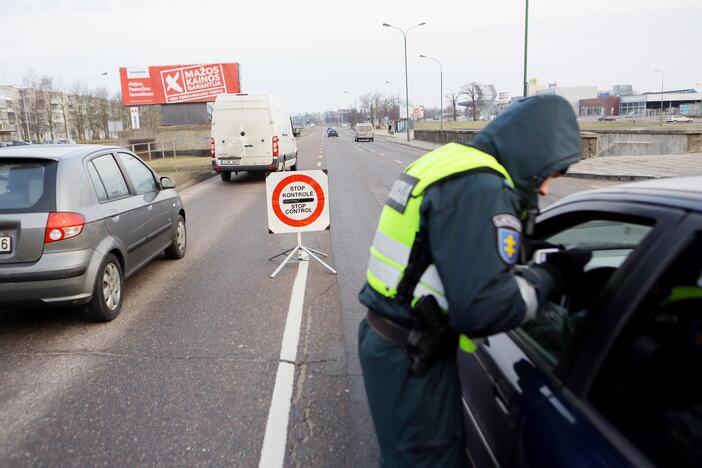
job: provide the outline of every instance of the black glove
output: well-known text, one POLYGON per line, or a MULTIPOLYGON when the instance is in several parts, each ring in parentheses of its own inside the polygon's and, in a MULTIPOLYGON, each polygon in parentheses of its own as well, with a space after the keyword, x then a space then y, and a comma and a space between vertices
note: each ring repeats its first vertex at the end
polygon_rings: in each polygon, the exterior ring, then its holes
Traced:
POLYGON ((585 265, 589 262, 593 255, 590 251, 579 249, 570 249, 551 253, 547 255, 546 260, 537 267, 542 269, 551 276, 554 285, 550 295, 555 296, 562 294, 567 291, 570 287, 582 273, 585 265))

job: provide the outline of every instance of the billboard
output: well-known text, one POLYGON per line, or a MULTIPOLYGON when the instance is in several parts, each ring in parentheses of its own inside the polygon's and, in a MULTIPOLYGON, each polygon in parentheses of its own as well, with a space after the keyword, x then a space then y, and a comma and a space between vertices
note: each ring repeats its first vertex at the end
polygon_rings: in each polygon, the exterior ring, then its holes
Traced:
POLYGON ((218 94, 240 92, 239 73, 239 63, 217 63, 210 64, 134 67, 120 67, 120 76, 122 95, 122 103, 129 106, 140 105, 214 101, 218 94))

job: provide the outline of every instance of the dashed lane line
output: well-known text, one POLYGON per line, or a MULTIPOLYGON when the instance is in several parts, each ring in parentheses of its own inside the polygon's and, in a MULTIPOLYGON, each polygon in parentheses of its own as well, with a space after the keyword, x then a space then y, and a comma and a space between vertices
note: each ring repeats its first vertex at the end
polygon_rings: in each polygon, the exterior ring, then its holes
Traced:
POLYGON ((305 289, 309 261, 299 261, 298 270, 293 285, 288 313, 286 320, 278 366, 265 432, 259 463, 259 468, 274 468, 283 467, 284 461, 290 411, 293 393, 295 368, 295 364, 303 312, 305 289))

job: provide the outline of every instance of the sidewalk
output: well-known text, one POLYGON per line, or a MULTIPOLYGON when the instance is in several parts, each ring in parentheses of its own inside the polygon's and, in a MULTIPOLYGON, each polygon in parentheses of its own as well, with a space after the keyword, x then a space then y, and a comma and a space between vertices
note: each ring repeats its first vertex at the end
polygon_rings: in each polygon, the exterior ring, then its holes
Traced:
MULTIPOLYGON (((687 154, 676 154, 641 156, 609 156, 583 160, 570 167, 567 177, 601 179, 623 181, 643 180, 659 178, 702 175, 702 153, 691 153, 687 154)), ((376 129, 376 135, 388 141, 423 150, 430 151, 441 146, 440 144, 411 139, 408 144, 405 133, 390 135, 385 131, 376 129)))
POLYGON ((647 156, 612 156, 589 159, 580 161, 569 169, 567 176, 572 177, 603 179, 625 181, 673 177, 702 175, 702 153, 653 155, 647 156))

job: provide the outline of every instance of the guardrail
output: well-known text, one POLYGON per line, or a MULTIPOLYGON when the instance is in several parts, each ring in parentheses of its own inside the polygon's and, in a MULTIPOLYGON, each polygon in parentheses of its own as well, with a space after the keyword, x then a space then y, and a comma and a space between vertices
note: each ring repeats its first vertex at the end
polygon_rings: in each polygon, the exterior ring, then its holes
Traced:
POLYGON ((156 154, 162 158, 169 157, 172 152, 172 157, 176 158, 176 153, 175 140, 171 141, 165 141, 153 142, 137 143, 130 145, 130 148, 133 153, 144 159, 144 154, 147 155, 148 160, 152 160, 152 155, 156 154), (138 151, 137 147, 142 147, 138 151))

